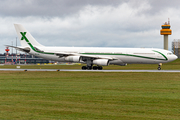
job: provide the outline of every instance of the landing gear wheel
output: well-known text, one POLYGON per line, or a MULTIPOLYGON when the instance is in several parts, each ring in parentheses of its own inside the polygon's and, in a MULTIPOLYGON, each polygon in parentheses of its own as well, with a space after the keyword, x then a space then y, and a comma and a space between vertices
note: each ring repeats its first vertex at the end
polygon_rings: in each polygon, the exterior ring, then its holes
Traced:
POLYGON ((158 66, 158 68, 156 69, 161 70, 162 63, 159 63, 158 66))
POLYGON ((99 68, 97 66, 93 66, 93 70, 97 70, 99 68))
POLYGON ((86 70, 88 68, 86 66, 82 66, 82 70, 86 70))
POLYGON ((90 70, 92 69, 92 66, 87 66, 87 69, 90 70))
POLYGON ((96 69, 101 70, 103 69, 102 66, 97 66, 99 67, 96 69))
POLYGON ((158 67, 158 70, 161 70, 161 67, 158 67))

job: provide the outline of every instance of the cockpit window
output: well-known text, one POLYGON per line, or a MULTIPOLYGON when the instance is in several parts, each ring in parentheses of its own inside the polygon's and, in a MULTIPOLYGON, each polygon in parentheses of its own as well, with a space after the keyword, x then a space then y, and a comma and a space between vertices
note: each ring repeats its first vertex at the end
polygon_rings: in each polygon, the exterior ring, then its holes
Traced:
POLYGON ((167 55, 173 55, 173 53, 167 53, 167 55))

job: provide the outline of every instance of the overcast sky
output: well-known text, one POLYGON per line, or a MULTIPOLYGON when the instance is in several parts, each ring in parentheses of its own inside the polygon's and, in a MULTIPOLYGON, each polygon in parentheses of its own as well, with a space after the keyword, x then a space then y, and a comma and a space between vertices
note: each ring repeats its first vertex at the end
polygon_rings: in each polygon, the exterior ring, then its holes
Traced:
MULTIPOLYGON (((163 38, 160 34, 161 25, 168 21, 169 17, 172 31, 172 35, 169 38, 169 50, 171 50, 171 42, 175 39, 180 39, 180 6, 180 1, 176 0, 171 1, 169 0, 0 0, 0 42, 1 40, 0 49, 0 53, 4 53, 5 45, 12 45, 12 40, 14 45, 15 45, 17 35, 13 25, 14 23, 18 23, 23 25, 34 37, 38 42, 46 46, 75 46, 92 47, 134 47, 157 48, 163 48, 163 38)), ((19 37, 18 39, 18 46, 20 46, 19 37)))

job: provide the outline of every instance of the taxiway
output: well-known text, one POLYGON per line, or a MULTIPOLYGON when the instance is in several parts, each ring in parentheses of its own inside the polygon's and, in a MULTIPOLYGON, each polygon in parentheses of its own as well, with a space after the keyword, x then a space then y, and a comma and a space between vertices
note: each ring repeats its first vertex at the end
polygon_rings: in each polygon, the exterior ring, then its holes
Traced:
POLYGON ((76 72, 180 72, 180 70, 88 70, 74 69, 0 69, 0 71, 61 71, 76 72))

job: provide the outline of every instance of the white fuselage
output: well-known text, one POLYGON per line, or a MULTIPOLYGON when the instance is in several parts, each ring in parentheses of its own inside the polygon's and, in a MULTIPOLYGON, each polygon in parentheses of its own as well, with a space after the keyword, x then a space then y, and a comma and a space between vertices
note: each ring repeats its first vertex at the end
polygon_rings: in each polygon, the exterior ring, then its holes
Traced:
POLYGON ((106 57, 114 59, 115 60, 110 61, 110 64, 117 64, 126 63, 145 64, 153 64, 164 63, 172 61, 178 58, 177 57, 169 51, 160 49, 148 48, 111 48, 87 47, 37 47, 42 51, 44 51, 44 53, 40 53, 35 51, 31 49, 31 50, 29 53, 38 57, 39 57, 50 60, 64 62, 69 62, 65 60, 65 57, 60 57, 55 54, 49 54, 52 53, 62 53, 74 54, 92 55, 98 57, 106 57))

